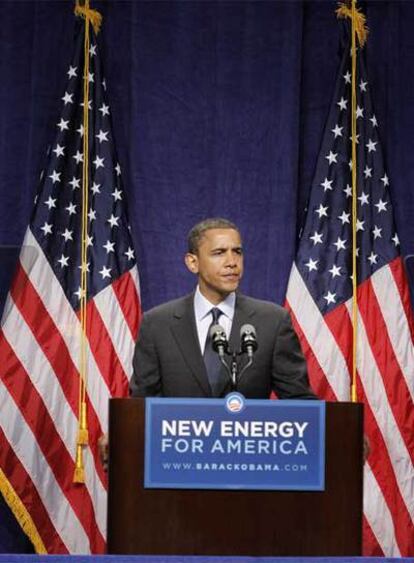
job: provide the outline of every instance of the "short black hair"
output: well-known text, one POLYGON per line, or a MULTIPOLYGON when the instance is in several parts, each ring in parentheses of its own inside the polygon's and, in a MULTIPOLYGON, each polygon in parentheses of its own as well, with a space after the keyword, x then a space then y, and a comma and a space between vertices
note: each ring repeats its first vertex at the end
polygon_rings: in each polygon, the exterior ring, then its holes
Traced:
POLYGON ((240 234, 240 232, 238 228, 235 224, 228 220, 223 218, 207 218, 196 224, 189 232, 187 237, 188 245, 188 252, 192 254, 197 254, 200 242, 206 231, 213 229, 232 229, 236 231, 240 234))

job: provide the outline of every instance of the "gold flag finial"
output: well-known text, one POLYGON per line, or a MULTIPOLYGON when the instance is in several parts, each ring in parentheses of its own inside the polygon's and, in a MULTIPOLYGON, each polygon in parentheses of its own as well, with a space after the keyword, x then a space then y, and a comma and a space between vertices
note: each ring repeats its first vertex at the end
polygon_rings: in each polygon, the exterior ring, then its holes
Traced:
POLYGON ((354 17, 355 28, 359 43, 362 48, 365 45, 369 31, 368 27, 366 25, 366 18, 362 11, 358 7, 353 11, 347 4, 343 3, 339 3, 339 6, 336 11, 337 18, 348 18, 352 20, 354 17))
POLYGON ((80 0, 76 0, 74 12, 76 16, 82 17, 85 19, 89 19, 93 27, 94 31, 96 35, 98 34, 101 26, 102 20, 102 15, 96 10, 91 9, 89 6, 89 0, 86 0, 81 4, 80 0))

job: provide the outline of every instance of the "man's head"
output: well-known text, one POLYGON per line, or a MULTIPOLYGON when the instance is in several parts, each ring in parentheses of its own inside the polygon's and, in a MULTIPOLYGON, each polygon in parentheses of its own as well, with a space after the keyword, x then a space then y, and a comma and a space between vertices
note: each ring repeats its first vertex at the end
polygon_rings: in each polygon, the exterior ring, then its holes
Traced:
POLYGON ((228 220, 220 218, 205 219, 193 227, 188 236, 188 251, 185 257, 185 262, 189 270, 198 276, 198 280, 201 293, 213 304, 217 304, 238 287, 243 271, 243 258, 241 238, 238 228, 228 220))

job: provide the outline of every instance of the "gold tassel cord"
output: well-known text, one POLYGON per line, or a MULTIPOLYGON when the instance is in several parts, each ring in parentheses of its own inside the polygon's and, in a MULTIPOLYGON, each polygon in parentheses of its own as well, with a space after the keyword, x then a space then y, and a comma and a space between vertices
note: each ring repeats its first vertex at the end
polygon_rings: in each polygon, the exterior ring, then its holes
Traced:
POLYGON ((83 458, 83 448, 88 445, 89 439, 87 421, 87 405, 86 400, 87 378, 87 329, 88 261, 87 257, 88 241, 88 217, 89 173, 89 92, 90 22, 96 33, 99 29, 102 19, 99 13, 89 8, 89 0, 85 0, 83 7, 76 1, 75 14, 84 18, 85 22, 84 51, 83 94, 83 159, 82 182, 82 215, 81 238, 81 268, 80 303, 80 373, 78 409, 79 415, 75 467, 73 482, 78 483, 85 483, 85 474, 83 458))
POLYGON ((368 27, 366 25, 366 18, 362 11, 356 8, 355 4, 355 0, 352 0, 351 8, 344 3, 340 3, 338 9, 336 10, 336 14, 338 18, 346 18, 351 19, 353 25, 361 48, 365 45, 369 31, 368 27))

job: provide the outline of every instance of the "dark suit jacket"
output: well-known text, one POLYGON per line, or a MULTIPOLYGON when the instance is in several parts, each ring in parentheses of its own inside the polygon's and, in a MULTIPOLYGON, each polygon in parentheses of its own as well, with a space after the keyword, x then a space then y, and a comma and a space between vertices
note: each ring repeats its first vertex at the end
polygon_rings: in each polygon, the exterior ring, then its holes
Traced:
MULTIPOLYGON (((198 340, 193 303, 193 294, 156 307, 144 315, 133 360, 134 372, 130 386, 132 396, 196 397, 211 397, 212 393, 208 380, 198 340)), ((258 300, 237 294, 235 312, 229 341, 231 350, 239 349, 240 341, 240 327, 247 322, 255 326, 257 333, 258 349, 254 357, 253 365, 246 369, 239 382, 237 390, 247 398, 268 398, 273 389, 281 399, 307 399, 316 397, 309 387, 306 366, 297 336, 293 329, 288 312, 283 308, 272 303, 258 300)), ((221 397, 231 390, 230 379, 224 375, 221 397)), ((242 368, 247 362, 247 358, 244 354, 239 360, 242 368)))

